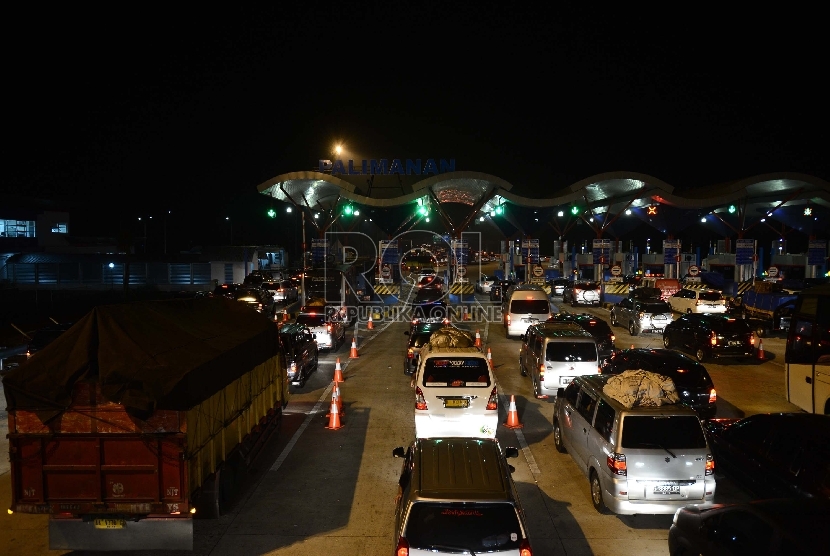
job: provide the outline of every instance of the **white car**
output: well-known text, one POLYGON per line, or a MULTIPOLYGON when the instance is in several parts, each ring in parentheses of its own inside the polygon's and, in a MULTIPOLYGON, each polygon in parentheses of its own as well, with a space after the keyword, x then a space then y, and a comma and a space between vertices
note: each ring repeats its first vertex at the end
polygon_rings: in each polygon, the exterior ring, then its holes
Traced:
POLYGON ((475 288, 476 292, 485 294, 489 294, 493 284, 495 281, 494 277, 481 274, 480 278, 475 284, 475 288))
POLYGON ((440 347, 428 344, 420 350, 420 362, 412 383, 415 391, 415 425, 417 438, 458 436, 480 438, 494 438, 498 425, 498 391, 493 374, 485 354, 477 347, 440 347))
POLYGON ((667 300, 673 311, 680 313, 725 313, 727 310, 727 303, 720 292, 713 290, 702 290, 680 289, 667 299, 667 300))

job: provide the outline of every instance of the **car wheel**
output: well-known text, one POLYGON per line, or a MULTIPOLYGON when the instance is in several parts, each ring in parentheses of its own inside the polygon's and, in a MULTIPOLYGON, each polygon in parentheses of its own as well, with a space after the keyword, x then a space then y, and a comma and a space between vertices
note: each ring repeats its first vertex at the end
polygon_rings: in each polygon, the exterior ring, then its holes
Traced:
POLYGON ((671 347, 671 343, 672 344, 669 336, 664 334, 663 339, 663 343, 665 348, 669 349, 671 347))
POLYGON ((557 451, 561 453, 567 453, 567 449, 563 446, 562 437, 561 429, 559 425, 558 420, 554 419, 553 424, 553 430, 554 444, 557 451))
POLYGON ((686 313, 688 314, 692 314, 692 312, 691 308, 687 308, 686 313))
POLYGON ((696 359, 700 362, 704 362, 705 358, 705 352, 702 348, 698 347, 695 351, 695 355, 696 359))
POLYGON ((614 312, 611 312, 610 317, 610 321, 612 326, 618 326, 619 324, 617 320, 614 312))
POLYGON ((634 321, 630 321, 628 329, 631 336, 637 336, 638 334, 634 321))
POLYGON ((591 500, 593 505, 597 512, 603 514, 607 513, 607 508, 603 501, 602 486, 596 471, 592 470, 590 474, 590 482, 591 500))
POLYGON ((520 371, 522 376, 527 376, 528 373, 527 372, 524 366, 521 362, 521 359, 519 363, 520 371))
POLYGON ((759 338, 764 337, 765 337, 766 333, 766 328, 761 325, 758 325, 755 329, 755 333, 759 338))

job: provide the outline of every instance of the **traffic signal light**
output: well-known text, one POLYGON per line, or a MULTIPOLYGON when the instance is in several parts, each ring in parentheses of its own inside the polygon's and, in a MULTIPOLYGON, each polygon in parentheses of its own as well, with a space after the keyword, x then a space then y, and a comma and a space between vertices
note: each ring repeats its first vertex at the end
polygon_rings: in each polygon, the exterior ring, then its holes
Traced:
POLYGON ((498 216, 503 215, 504 211, 504 209, 503 205, 497 205, 495 208, 495 214, 498 216))
POLYGON ((276 214, 276 211, 272 208, 268 210, 267 215, 271 218, 275 218, 276 214))
POLYGON ((728 208, 728 212, 731 214, 733 214, 735 213, 737 209, 735 205, 730 205, 728 208))
POLYGON ((579 214, 580 212, 580 211, 579 207, 575 206, 574 205, 571 209, 571 214, 575 216, 579 214))
POLYGON ((650 215, 657 215, 657 206, 653 205, 647 207, 647 214, 650 215))
POLYGON ((343 212, 345 216, 350 216, 353 214, 354 210, 351 204, 349 204, 344 207, 344 211, 343 212))

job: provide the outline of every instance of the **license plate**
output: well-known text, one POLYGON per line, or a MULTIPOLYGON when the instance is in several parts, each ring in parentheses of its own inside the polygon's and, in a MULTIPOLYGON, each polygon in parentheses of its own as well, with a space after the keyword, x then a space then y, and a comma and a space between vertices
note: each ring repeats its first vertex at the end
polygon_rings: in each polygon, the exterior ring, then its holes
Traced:
POLYGON ((560 377, 560 385, 565 386, 569 385, 571 381, 572 381, 574 377, 560 377))
POLYGON ((741 346, 743 342, 739 341, 729 341, 728 344, 730 346, 741 346))
POLYGON ((444 407, 449 408, 469 408, 469 399, 444 399, 444 407))
POLYGON ((126 524, 125 520, 121 519, 94 519, 94 527, 97 529, 121 529, 125 528, 126 524))
POLYGON ((654 485, 654 494, 668 495, 675 494, 680 494, 680 485, 654 485))

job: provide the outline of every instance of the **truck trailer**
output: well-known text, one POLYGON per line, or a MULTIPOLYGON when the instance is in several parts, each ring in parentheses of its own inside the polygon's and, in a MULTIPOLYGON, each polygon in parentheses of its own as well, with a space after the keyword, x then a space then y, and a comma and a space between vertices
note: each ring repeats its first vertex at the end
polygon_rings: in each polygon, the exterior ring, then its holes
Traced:
POLYGON ((795 308, 797 294, 783 291, 777 282, 756 281, 751 288, 735 299, 734 307, 732 313, 737 312, 745 319, 749 321, 757 336, 762 337, 771 333, 784 332, 788 331, 791 315, 795 308))
POLYGON ((287 378, 275 323, 248 307, 222 297, 129 303, 96 307, 57 339, 3 378, 8 415, 12 502, 9 513, 49 514, 49 549, 62 550, 193 550, 193 517, 217 518, 239 489, 249 467, 279 423, 288 395, 287 378))

